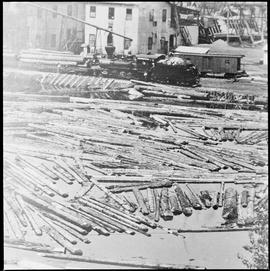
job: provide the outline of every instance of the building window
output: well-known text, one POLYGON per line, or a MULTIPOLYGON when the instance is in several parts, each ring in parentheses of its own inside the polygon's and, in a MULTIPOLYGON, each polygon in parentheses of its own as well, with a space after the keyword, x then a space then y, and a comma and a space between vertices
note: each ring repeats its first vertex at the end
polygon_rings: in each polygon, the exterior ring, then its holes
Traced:
MULTIPOLYGON (((57 5, 54 5, 53 8, 53 10, 57 12, 57 7, 58 9, 57 5)), ((57 17, 57 13, 53 13, 52 15, 54 19, 55 18, 57 17)))
POLYGON ((114 20, 112 19, 114 19, 114 15, 115 9, 113 8, 109 8, 108 15, 108 19, 114 20))
POLYGON ((90 18, 96 18, 96 6, 90 6, 90 18))
POLYGON ((89 34, 89 44, 90 48, 91 48, 95 47, 96 37, 96 35, 94 34, 89 34))
POLYGON ((128 8, 126 10, 126 20, 132 20, 132 9, 128 8))
POLYGON ((149 14, 149 21, 154 21, 154 9, 152 9, 149 14))
POLYGON ((225 60, 225 64, 230 64, 230 60, 226 59, 228 60, 225 60))
POLYGON ((128 39, 124 39, 124 50, 128 50, 129 49, 131 45, 131 41, 128 39))
POLYGON ((154 38, 150 37, 148 39, 148 50, 152 50, 153 39, 154 38))
POLYGON ((37 13, 37 17, 40 18, 42 17, 42 9, 40 8, 38 8, 37 13))
POLYGON ((166 22, 167 16, 167 9, 163 9, 162 12, 162 22, 166 22))
POLYGON ((68 5, 67 8, 67 14, 68 16, 72 16, 72 5, 68 5))
POLYGON ((56 34, 52 34, 51 37, 51 47, 54 47, 52 48, 56 47, 56 34))
POLYGON ((161 46, 161 50, 164 50, 165 49, 166 41, 165 37, 161 37, 160 42, 161 46))

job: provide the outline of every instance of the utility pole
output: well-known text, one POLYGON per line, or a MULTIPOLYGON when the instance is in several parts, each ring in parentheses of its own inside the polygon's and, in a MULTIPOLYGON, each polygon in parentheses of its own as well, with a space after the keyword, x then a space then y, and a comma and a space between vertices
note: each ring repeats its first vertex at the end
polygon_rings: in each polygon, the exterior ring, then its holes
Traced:
POLYGON ((229 43, 229 8, 228 4, 226 4, 227 12, 227 43, 229 43))

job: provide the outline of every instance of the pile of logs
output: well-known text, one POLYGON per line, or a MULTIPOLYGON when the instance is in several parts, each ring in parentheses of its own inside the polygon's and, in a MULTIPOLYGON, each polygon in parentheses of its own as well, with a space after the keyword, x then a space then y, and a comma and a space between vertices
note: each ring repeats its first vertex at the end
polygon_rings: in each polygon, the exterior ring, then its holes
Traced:
MULTIPOLYGON (((219 191, 200 190, 198 194, 194 189, 195 184, 199 184, 200 180, 194 180, 188 183, 188 178, 176 179, 176 181, 147 179, 123 175, 119 176, 110 176, 106 175, 99 177, 89 176, 86 170, 86 164, 82 164, 82 159, 78 158, 71 159, 63 158, 49 158, 45 155, 34 156, 27 154, 19 155, 11 153, 7 150, 4 157, 4 171, 5 175, 4 182, 4 236, 7 241, 26 249, 25 237, 29 236, 30 232, 39 237, 47 235, 65 250, 74 255, 82 255, 83 251, 75 245, 82 243, 88 244, 92 243, 87 237, 89 232, 94 231, 99 234, 107 236, 115 232, 130 234, 140 233, 146 236, 151 236, 147 229, 152 228, 158 228, 175 235, 188 230, 182 229, 169 229, 157 223, 161 218, 166 221, 173 219, 174 215, 184 214, 186 216, 192 215, 193 211, 210 208, 216 209, 224 207, 222 216, 227 223, 235 222, 239 226, 245 226, 254 224, 254 190, 242 189, 241 194, 233 187, 225 188, 225 183, 233 182, 227 179, 221 182, 219 191), (109 182, 125 182, 125 186, 121 188, 109 187, 103 184, 101 180, 109 182), (76 182, 80 187, 73 196, 65 192, 64 186, 75 186, 76 182), (91 193, 95 186, 106 196, 98 197, 96 192, 91 193), (134 194, 135 201, 127 194, 130 190, 134 194), (146 197, 141 193, 146 190, 146 197)), ((44 244, 36 247, 32 245, 30 250, 53 253, 54 249, 49 248, 44 244)), ((259 186, 264 184, 254 178, 240 183, 247 183, 259 186)), ((93 170, 98 170, 94 165, 93 170)), ((212 183, 217 183, 216 178, 212 183)), ((234 185, 238 184, 234 180, 234 185)))
POLYGON ((58 65, 67 66, 71 67, 83 62, 83 56, 77 55, 75 55, 71 52, 66 51, 60 52, 62 51, 56 51, 40 49, 27 49, 29 50, 25 50, 21 51, 19 55, 17 56, 19 61, 19 67, 27 68, 27 67, 38 70, 51 69, 56 72, 58 65))
POLYGON ((93 99, 62 97, 65 101, 56 101, 55 96, 51 96, 4 92, 4 228, 5 242, 13 246, 53 254, 56 250, 51 246, 47 246, 48 239, 61 246, 61 251, 78 256, 84 254, 81 244, 91 244, 91 233, 107 236, 114 233, 123 233, 131 235, 138 233, 149 237, 156 228, 175 236, 185 232, 239 230, 254 229, 254 207, 257 189, 267 183, 268 172, 267 168, 268 158, 267 154, 268 130, 266 124, 267 112, 229 111, 218 109, 205 109, 154 103, 141 101, 116 101, 104 99, 93 99), (203 229, 166 228, 163 223, 180 215, 188 217, 198 211, 202 212, 209 208, 217 209, 222 208, 222 217, 226 225, 203 229), (43 243, 30 241, 33 236, 43 243), (219 188, 208 188, 212 184, 216 184, 219 188), (246 189, 244 185, 252 186, 246 189))

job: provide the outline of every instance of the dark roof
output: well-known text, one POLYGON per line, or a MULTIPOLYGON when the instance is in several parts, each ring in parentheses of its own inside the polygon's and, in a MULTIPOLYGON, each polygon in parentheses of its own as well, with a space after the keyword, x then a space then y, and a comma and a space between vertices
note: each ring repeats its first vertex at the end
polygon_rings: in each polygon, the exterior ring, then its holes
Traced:
POLYGON ((190 55, 199 56, 206 56, 223 57, 236 58, 240 58, 244 57, 244 55, 236 54, 215 53, 196 53, 180 52, 175 52, 176 56, 177 54, 181 55, 190 56, 188 55, 192 56, 190 55))
POLYGON ((226 57, 224 56, 231 57, 241 57, 245 56, 240 52, 235 50, 229 46, 228 46, 226 42, 219 40, 218 40, 207 47, 186 46, 179 46, 175 49, 172 51, 183 55, 202 55, 221 56, 226 57))
POLYGON ((146 59, 157 59, 163 56, 165 57, 165 55, 163 54, 158 54, 150 55, 144 54, 140 54, 135 56, 137 57, 135 58, 139 58, 143 59, 141 58, 146 59))

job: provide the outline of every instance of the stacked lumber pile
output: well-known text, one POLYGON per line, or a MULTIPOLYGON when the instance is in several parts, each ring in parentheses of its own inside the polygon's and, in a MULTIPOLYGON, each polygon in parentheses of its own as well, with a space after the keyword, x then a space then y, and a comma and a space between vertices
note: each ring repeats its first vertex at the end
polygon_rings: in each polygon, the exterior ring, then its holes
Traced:
POLYGON ((33 68, 39 70, 46 70, 51 69, 52 71, 56 71, 58 65, 67 66, 71 67, 83 62, 83 57, 79 55, 75 55, 74 53, 66 51, 56 51, 40 49, 30 49, 26 50, 22 50, 18 56, 19 62, 19 67, 28 68, 33 68))

